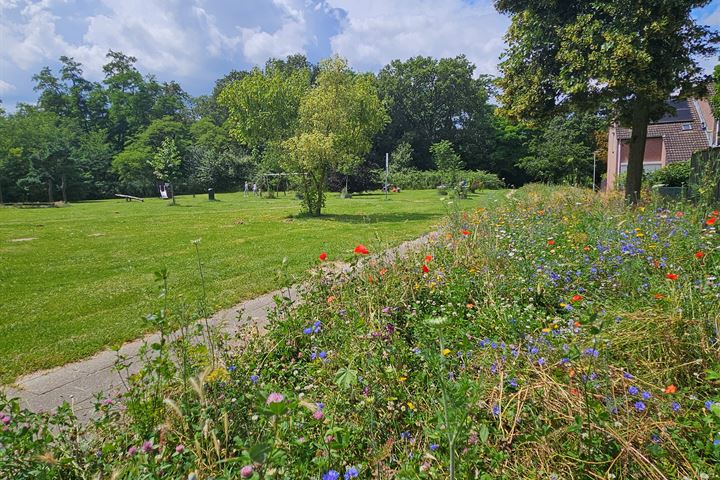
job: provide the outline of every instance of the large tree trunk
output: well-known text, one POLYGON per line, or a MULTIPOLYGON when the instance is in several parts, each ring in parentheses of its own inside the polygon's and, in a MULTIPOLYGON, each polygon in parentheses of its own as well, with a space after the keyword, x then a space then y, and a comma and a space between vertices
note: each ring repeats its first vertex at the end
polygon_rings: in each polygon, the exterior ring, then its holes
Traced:
POLYGON ((170 191, 170 195, 172 199, 172 204, 175 205, 176 205, 176 200, 175 200, 173 184, 171 183, 169 183, 170 191))
POLYGON ((629 155, 625 188, 626 202, 633 204, 639 203, 642 183, 643 169, 643 164, 649 119, 649 113, 648 108, 644 105, 639 105, 634 109, 631 126, 632 130, 629 146, 629 155))
POLYGON ((53 203, 54 201, 53 192, 54 188, 54 184, 53 180, 50 176, 48 179, 48 199, 49 203, 53 203))
POLYGON ((66 182, 66 178, 65 174, 62 174, 61 179, 61 187, 62 193, 63 203, 67 203, 67 199, 66 182))

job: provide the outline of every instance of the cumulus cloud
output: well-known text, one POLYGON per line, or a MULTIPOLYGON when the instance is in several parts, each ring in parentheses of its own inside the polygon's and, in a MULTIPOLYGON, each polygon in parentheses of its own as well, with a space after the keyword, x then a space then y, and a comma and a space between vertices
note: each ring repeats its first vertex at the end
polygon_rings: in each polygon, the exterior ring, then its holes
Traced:
POLYGON ((419 55, 439 57, 455 56, 464 53, 477 66, 480 73, 497 73, 496 65, 503 46, 503 36, 509 23, 508 19, 495 11, 490 1, 479 1, 475 3, 468 3, 462 0, 398 0, 391 2, 380 0, 329 0, 330 4, 347 12, 347 17, 342 31, 331 39, 333 51, 347 58, 355 68, 376 70, 393 59, 404 59, 419 55))

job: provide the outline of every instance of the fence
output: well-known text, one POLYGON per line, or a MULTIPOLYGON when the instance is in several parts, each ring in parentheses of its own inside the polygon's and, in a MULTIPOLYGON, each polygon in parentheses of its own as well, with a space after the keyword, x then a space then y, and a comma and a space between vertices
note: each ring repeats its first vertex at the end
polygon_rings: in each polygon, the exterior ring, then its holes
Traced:
POLYGON ((689 182, 689 196, 695 200, 707 203, 720 202, 720 147, 715 147, 694 153, 690 159, 691 171, 689 182))

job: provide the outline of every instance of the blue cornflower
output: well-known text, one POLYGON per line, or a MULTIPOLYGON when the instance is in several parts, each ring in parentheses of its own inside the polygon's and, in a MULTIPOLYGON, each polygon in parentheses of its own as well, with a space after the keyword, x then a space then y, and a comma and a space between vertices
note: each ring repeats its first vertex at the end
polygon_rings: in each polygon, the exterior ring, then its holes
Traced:
POLYGON ((258 382, 259 378, 259 376, 255 374, 254 374, 250 376, 250 379, 253 384, 256 384, 258 382))
POLYGON ((649 392, 645 391, 643 391, 642 394, 642 398, 646 400, 650 399, 651 398, 651 394, 649 392))
POLYGON ((316 402, 316 407, 320 410, 322 410, 324 407, 324 403, 320 402, 316 402))
POLYGON ((636 401, 638 402, 635 402, 634 406, 637 411, 640 412, 644 411, 646 409, 646 405, 641 401, 636 401))
POLYGON ((511 378, 508 382, 508 384, 510 387, 517 388, 518 384, 515 378, 511 378))
POLYGON ((678 402, 674 402, 671 404, 671 408, 673 412, 680 410, 681 406, 678 402))
POLYGON ((628 388, 628 393, 632 395, 636 395, 639 393, 639 389, 637 387, 633 386, 632 386, 628 388))
POLYGON ((543 357, 542 357, 538 359, 538 364, 541 366, 543 366, 546 362, 545 358, 543 357))
POLYGON ((237 366, 235 365, 230 365, 227 369, 230 373, 234 372, 237 368, 237 366))
POLYGON ((319 358, 324 360, 327 356, 327 353, 325 351, 321 351, 318 356, 319 356, 319 358))
POLYGON ((532 347, 530 350, 530 353, 533 355, 537 354, 539 351, 540 350, 536 347, 532 347))
POLYGON ((624 372, 623 375, 624 378, 628 379, 632 379, 634 378, 633 375, 627 372, 624 372))
POLYGON ((304 329, 303 332, 306 335, 308 335, 313 333, 313 329, 312 327, 308 327, 304 329))
POLYGON ((597 358, 599 354, 598 350, 597 350, 593 348, 588 348, 584 350, 583 354, 587 356, 591 356, 597 358))
POLYGON ((656 434, 652 434, 651 437, 651 441, 656 444, 660 443, 660 437, 656 434))
POLYGON ((720 439, 716 439, 713 441, 713 445, 716 446, 720 446, 720 439))
POLYGON ((713 402, 709 400, 705 402, 704 405, 707 410, 711 410, 712 406, 713 406, 713 402))
POLYGON ((347 480, 358 477, 359 473, 357 469, 356 468, 351 466, 352 467, 348 467, 344 475, 344 479, 347 480))
POLYGON ((401 432, 400 437, 404 440, 409 440, 411 437, 410 432, 406 431, 405 432, 401 432))
POLYGON ((435 444, 430 444, 430 446, 429 447, 431 451, 434 451, 438 449, 439 447, 439 445, 435 444))
POLYGON ((317 358, 317 354, 316 352, 312 352, 311 355, 311 361, 313 361, 317 358))
POLYGON ((494 416, 499 416, 501 410, 499 405, 494 405, 492 409, 492 412, 494 416))
POLYGON ((560 364, 566 364, 570 363, 570 359, 566 357, 562 357, 560 361, 560 364))
POLYGON ((330 470, 322 476, 322 480, 338 480, 340 477, 340 473, 334 470, 330 470))

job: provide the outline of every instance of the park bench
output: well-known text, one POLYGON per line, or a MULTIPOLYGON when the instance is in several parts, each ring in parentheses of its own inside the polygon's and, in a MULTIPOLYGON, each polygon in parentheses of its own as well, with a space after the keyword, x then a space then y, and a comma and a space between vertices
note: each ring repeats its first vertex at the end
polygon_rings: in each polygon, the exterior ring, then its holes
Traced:
POLYGON ((115 196, 120 198, 124 198, 127 202, 129 202, 133 200, 144 202, 144 199, 139 197, 129 195, 121 194, 117 194, 116 192, 115 196))

